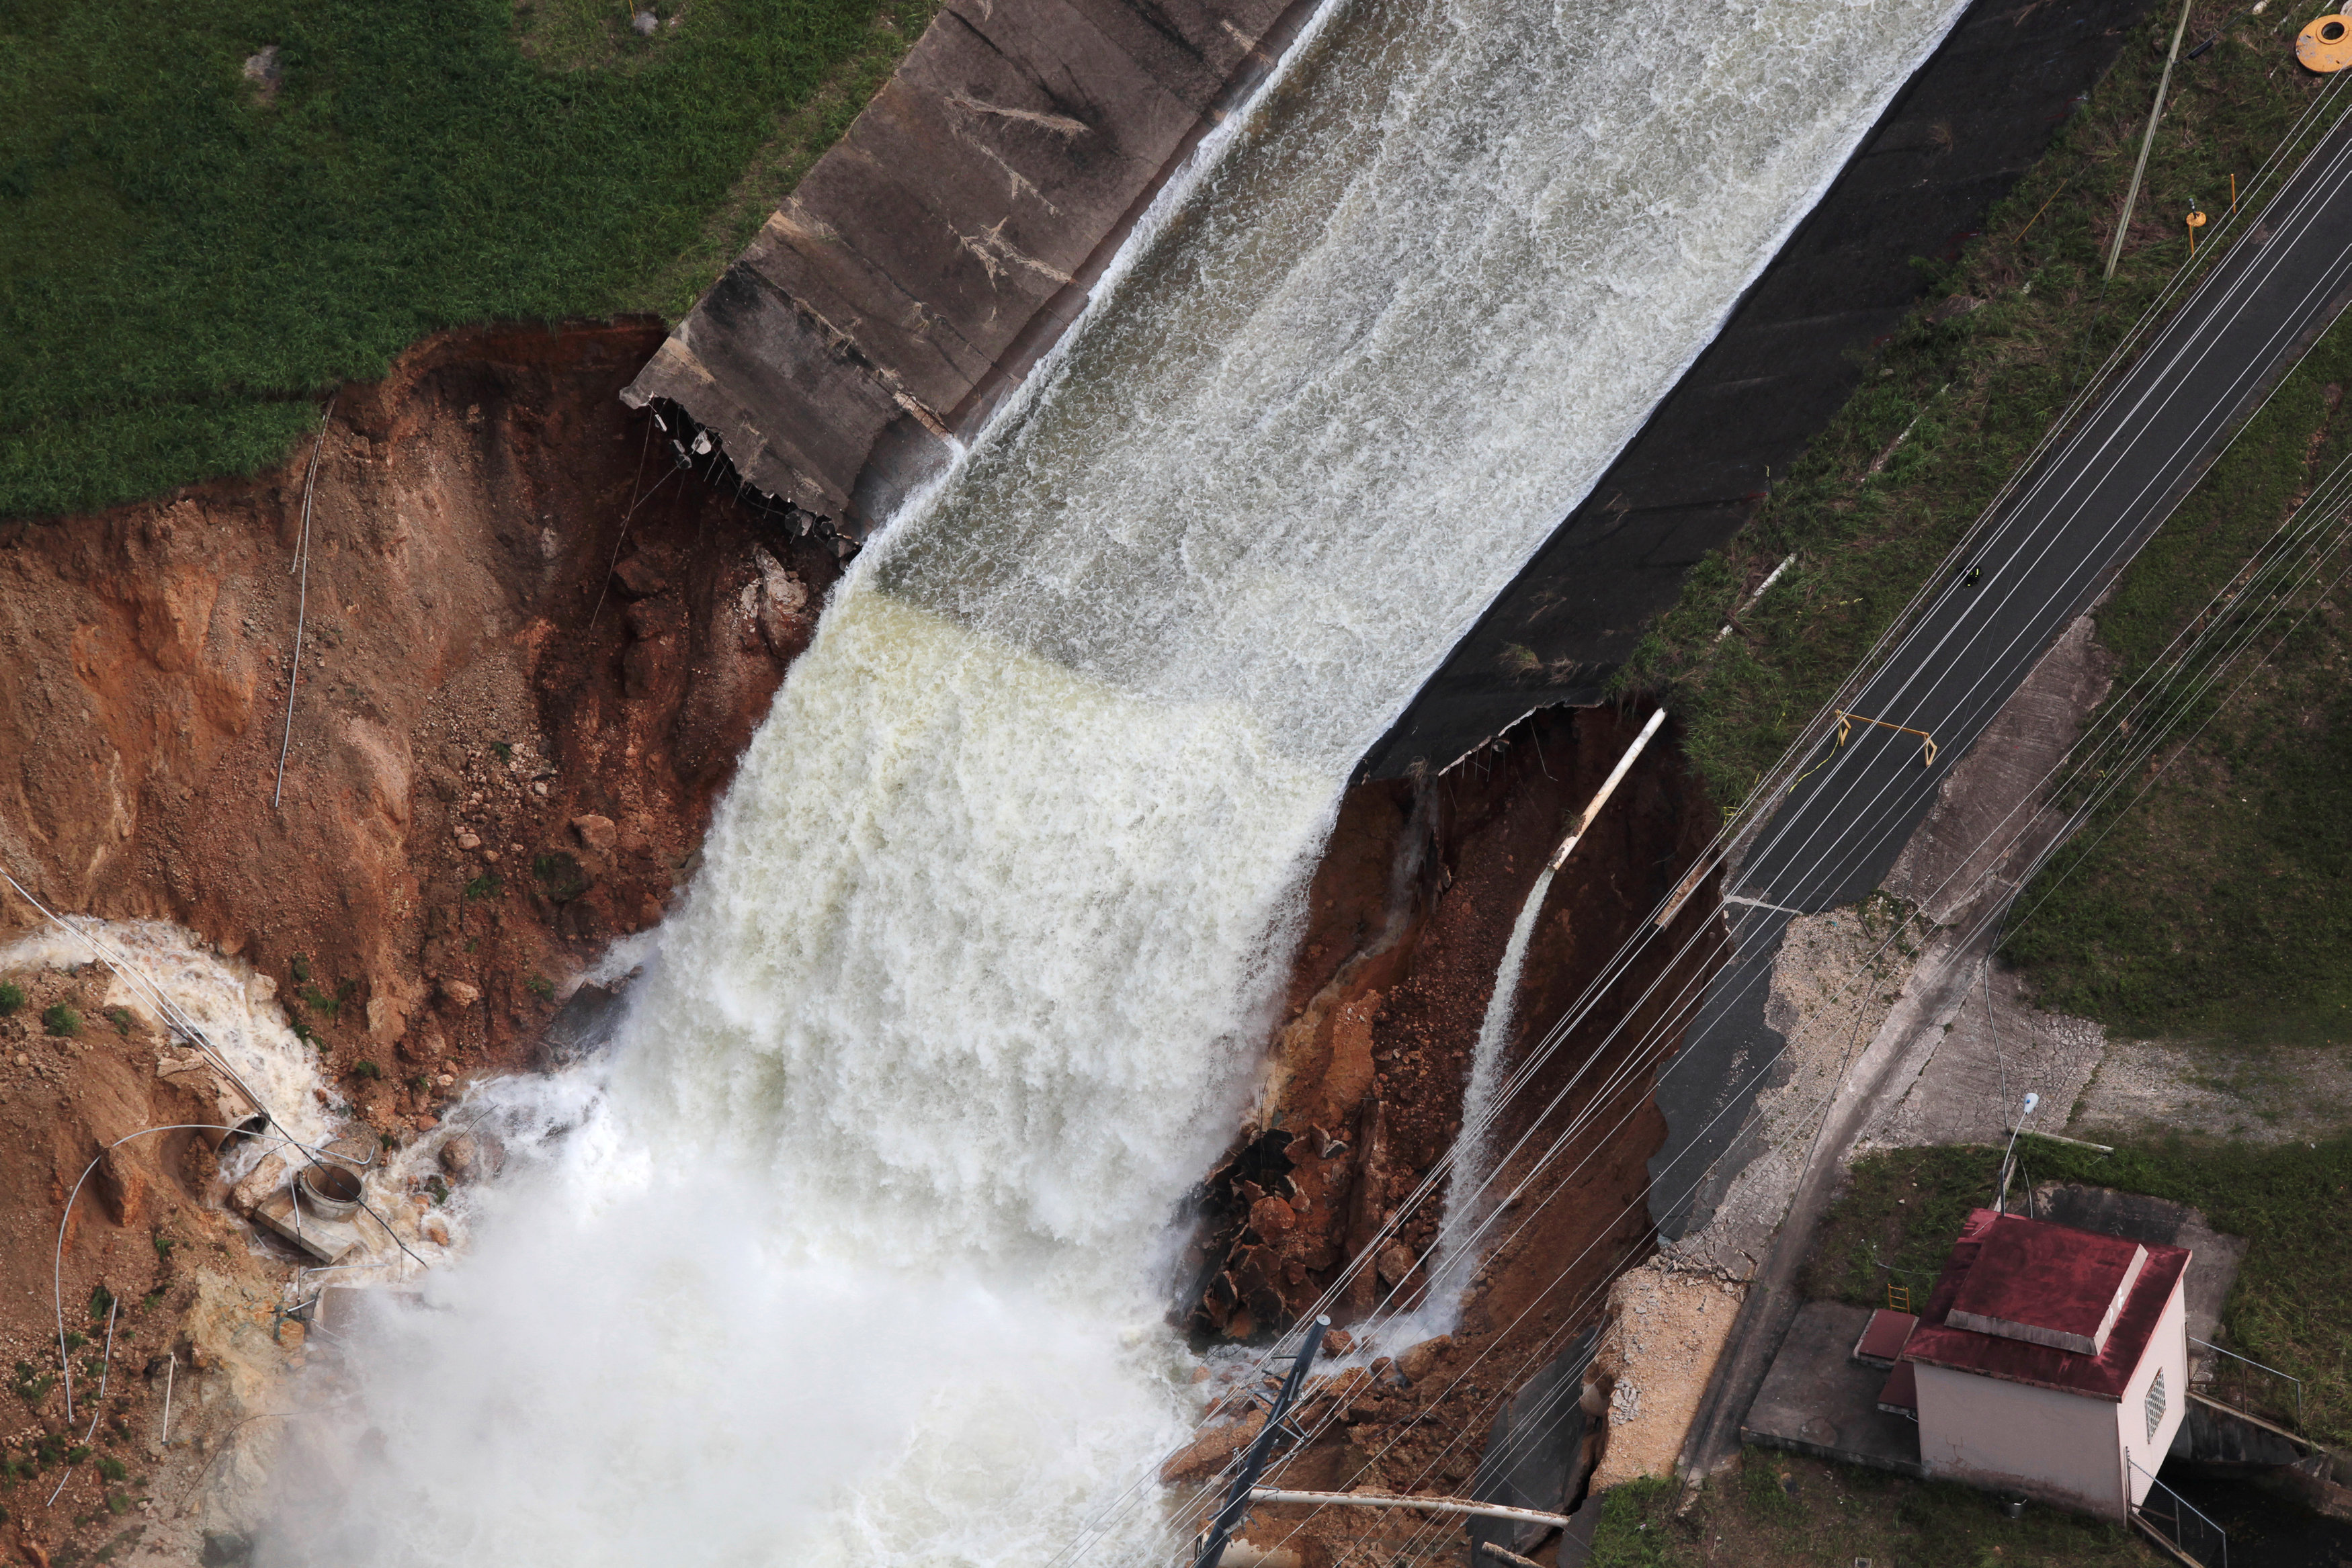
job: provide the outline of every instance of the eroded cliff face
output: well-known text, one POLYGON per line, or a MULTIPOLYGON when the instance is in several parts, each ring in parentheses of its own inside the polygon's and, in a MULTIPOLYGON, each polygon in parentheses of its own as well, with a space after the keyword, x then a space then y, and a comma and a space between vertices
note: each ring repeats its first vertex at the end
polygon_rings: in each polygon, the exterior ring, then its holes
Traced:
MULTIPOLYGON (((1463 1096, 1496 969, 1519 910, 1568 825, 1622 754, 1643 716, 1598 708, 1539 712, 1461 767, 1427 783, 1372 782, 1349 793, 1312 890, 1312 915, 1264 1091, 1228 1161, 1202 1189, 1203 1218, 1181 1310, 1196 1335, 1248 1338, 1306 1312, 1402 1210, 1400 1228, 1343 1292, 1335 1322, 1360 1322, 1379 1301, 1408 1305, 1425 1284, 1443 1209, 1436 1198, 1408 1202, 1462 1131, 1463 1096)), ((1718 958, 1719 935, 1711 894, 1685 903, 1661 942, 1612 979, 1591 1023, 1571 1030, 1503 1110, 1491 1135, 1496 1190, 1526 1189, 1505 1207, 1463 1293, 1458 1327, 1357 1387, 1330 1395, 1339 1423, 1285 1473, 1291 1486, 1452 1490, 1471 1477, 1493 1419, 1492 1396, 1517 1387, 1604 1314, 1608 1281, 1649 1250, 1645 1163, 1665 1131, 1650 1098, 1654 1074, 1676 1043, 1679 1018, 1718 958)), ((1503 1064, 1516 1069, 1681 879, 1705 845, 1714 816, 1666 737, 1644 755, 1551 885, 1531 935, 1503 1064)), ((1318 1520, 1298 1542, 1317 1563, 1378 1549, 1380 1532, 1361 1519, 1318 1520)), ((1171 1480, 1213 1473, 1228 1427, 1171 1468, 1171 1480)))
MULTIPOLYGON (((302 544, 305 452, 281 472, 94 517, 17 527, 0 539, 0 852, 45 901, 68 911, 175 920, 269 974, 290 977, 299 956, 312 1025, 339 1050, 424 1055, 498 1049, 533 1033, 550 1000, 604 940, 656 921, 740 751, 810 628, 836 564, 688 473, 614 394, 661 339, 650 325, 448 334, 412 350, 385 382, 340 393, 322 444, 310 517, 306 631, 289 739, 284 728, 302 544), (282 803, 272 806, 280 745, 287 747, 282 803)), ((8 897, 8 924, 36 917, 8 897)))
MULTIPOLYGON (((686 876, 714 803, 839 571, 835 557, 679 466, 666 440, 616 395, 662 339, 655 324, 451 333, 419 345, 383 384, 341 389, 320 444, 309 520, 306 626, 289 739, 283 728, 301 578, 307 448, 279 471, 97 515, 0 529, 0 863, 59 913, 172 921, 247 963, 320 1048, 320 1096, 392 1148, 429 1128, 468 1078, 527 1064, 572 982, 614 938, 655 924, 686 876)), ((0 1426, 0 1484, 26 1553, 139 1548, 193 1561, 204 1529, 233 1525, 260 1477, 270 1385, 302 1356, 300 1325, 279 1321, 291 1270, 225 1208, 217 1131, 142 1135, 104 1155, 64 1227, 59 1274, 78 1375, 100 1375, 98 1289, 124 1303, 102 1407, 86 1385, 68 1429, 49 1263, 74 1184, 112 1142, 146 1126, 232 1122, 247 1108, 195 1087, 213 1080, 103 968, 16 967, 0 974, 26 993, 0 1032, 0 1350, 22 1367, 0 1426), (173 1448, 152 1448, 174 1376, 173 1448), (77 1034, 52 1033, 41 1015, 60 1006, 79 1017, 77 1034), (49 1503, 72 1448, 95 1448, 49 1503)), ((29 904, 0 888, 0 944, 43 924, 29 904)))

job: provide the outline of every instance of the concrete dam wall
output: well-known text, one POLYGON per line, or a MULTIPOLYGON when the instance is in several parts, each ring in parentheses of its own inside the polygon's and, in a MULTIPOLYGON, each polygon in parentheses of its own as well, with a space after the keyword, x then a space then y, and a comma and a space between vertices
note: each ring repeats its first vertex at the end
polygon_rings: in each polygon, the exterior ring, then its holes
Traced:
MULTIPOLYGON (((994 409, 1077 316, 1102 271, 1171 171, 1267 71, 1314 8, 1314 0, 955 0, 925 33, 898 71, 624 393, 634 406, 667 399, 713 434, 739 476, 862 539, 994 409)), ((2046 145, 2144 11, 2147 0, 2091 0, 2076 6, 1979 0, 1889 107, 1832 186, 1729 313, 1718 334, 1516 580, 1487 609, 1360 766, 1362 779, 1445 768, 1538 706, 1595 703, 1648 620, 1671 603, 1690 567, 1729 538, 1859 382, 1865 350, 1894 329, 1923 287, 1911 257, 1953 254, 2046 145)))
POLYGON ((633 406, 669 399, 717 437, 736 472, 759 488, 863 538, 946 453, 946 438, 970 434, 1081 309, 1090 287, 1170 172, 1265 71, 1312 7, 1312 0, 952 0, 886 85, 623 394, 633 406))

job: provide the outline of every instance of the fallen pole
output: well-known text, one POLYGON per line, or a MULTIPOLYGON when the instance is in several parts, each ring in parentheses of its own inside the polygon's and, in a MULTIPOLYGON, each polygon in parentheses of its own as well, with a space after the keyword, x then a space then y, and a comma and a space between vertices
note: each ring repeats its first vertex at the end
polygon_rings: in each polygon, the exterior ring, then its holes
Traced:
POLYGON ((1492 1542, 1481 1542, 1481 1552, 1515 1568, 1542 1568, 1530 1559, 1510 1551, 1492 1542))
POLYGON ((1302 1491, 1253 1488, 1248 1496, 1253 1502, 1292 1503, 1328 1506, 1414 1509, 1431 1512, 1471 1515, 1543 1524, 1564 1529, 1570 1521, 1563 1515, 1449 1497, 1388 1496, 1370 1494, 1302 1491))
POLYGON ((1546 869, 1556 873, 1595 819, 1603 806, 1629 771, 1641 752, 1662 727, 1667 714, 1662 707, 1654 713, 1602 784, 1551 858, 1546 869))

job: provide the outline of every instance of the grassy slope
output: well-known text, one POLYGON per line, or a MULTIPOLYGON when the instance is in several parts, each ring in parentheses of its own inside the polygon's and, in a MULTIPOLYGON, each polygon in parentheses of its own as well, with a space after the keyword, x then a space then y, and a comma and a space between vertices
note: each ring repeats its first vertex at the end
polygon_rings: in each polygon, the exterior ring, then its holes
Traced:
MULTIPOLYGON (((1620 678, 1663 690, 1691 723, 1690 752, 1726 810, 1740 801, 1993 494, 2187 250, 2177 219, 2194 202, 2221 211, 2233 172, 2249 178, 2322 84, 2286 62, 2286 40, 2315 6, 2240 27, 2178 75, 2124 266, 2102 299, 2098 268, 2137 149, 2171 16, 2152 18, 2042 164, 1989 218, 1987 231, 1955 265, 1927 267, 1937 285, 1925 308, 1874 361, 1864 386, 1729 549, 1703 566, 1620 678), (1774 563, 1793 551, 1798 562, 1719 645, 1714 632, 1774 563), (1936 306, 1950 295, 1986 303, 1937 323, 1936 306)), ((2329 1038, 2352 1014, 2352 774, 2334 614, 2324 612, 2273 676, 2260 680, 2137 810, 2122 812, 2128 792, 2026 898, 2009 948, 2053 1004, 2142 1031, 2231 1027, 2329 1038)), ((2334 420, 2326 386, 2352 381, 2352 331, 2331 332, 2126 576, 2099 623, 2126 683, 2147 664, 2352 440, 2352 422, 2334 420)), ((2225 20, 2219 10, 2191 22, 2200 36, 2225 20)))
POLYGON ((2162 1563, 2127 1528, 2036 1507, 2014 1522, 2002 1516, 1993 1495, 1951 1483, 1915 1481, 1878 1471, 1750 1448, 1737 1472, 1710 1480, 1685 1513, 1677 1484, 1656 1479, 1630 1483, 1607 1493, 1591 1561, 1593 1568, 1782 1568, 1864 1562, 1911 1568, 2035 1568, 2043 1564, 2084 1568, 2162 1563))
POLYGON ((2352 563, 2340 550, 2226 678, 2200 695, 2161 679, 2166 645, 2292 513, 2308 487, 2352 454, 2352 423, 2336 407, 2352 378, 2352 329, 2333 330, 2244 434, 2226 464, 2148 549, 2100 614, 2100 641, 2117 655, 2117 689, 2106 706, 2120 713, 2134 682, 2147 682, 2183 703, 2173 738, 2124 785, 2021 900, 2004 949, 2032 974, 2042 1002, 2133 1031, 2311 1042, 2343 1041, 2352 1035, 2352 696, 2346 689, 2347 627, 2340 599, 2326 587, 2352 563))
POLYGON ((935 0, 692 0, 650 41, 630 32, 624 0, 449 0, 430 6, 359 0, 321 7, 275 0, 105 0, 76 7, 0 0, 0 517, 79 511, 272 463, 316 416, 313 396, 337 379, 379 375, 400 349, 435 329, 474 321, 682 309, 793 179, 845 126, 935 8, 935 0), (283 83, 272 101, 241 75, 247 55, 277 44, 283 83))

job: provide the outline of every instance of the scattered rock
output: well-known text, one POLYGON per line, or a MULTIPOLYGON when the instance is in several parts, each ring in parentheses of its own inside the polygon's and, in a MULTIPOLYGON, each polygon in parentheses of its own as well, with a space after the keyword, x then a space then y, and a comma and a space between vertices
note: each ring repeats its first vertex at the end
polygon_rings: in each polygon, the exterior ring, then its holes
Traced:
POLYGON ((1278 1197, 1267 1196, 1257 1200, 1249 1209, 1249 1224, 1262 1239, 1269 1239, 1291 1228, 1296 1222, 1296 1216, 1290 1206, 1278 1197))
POLYGON ((446 1247, 450 1244, 450 1234, 446 1221, 437 1216, 429 1216, 421 1222, 418 1232, 424 1239, 436 1246, 446 1247))
POLYGON ((266 1156, 244 1177, 239 1180, 229 1195, 229 1207, 236 1212, 249 1218, 257 1206, 286 1184, 290 1164, 285 1155, 273 1153, 266 1156))
POLYGON ((570 825, 584 848, 593 852, 605 854, 614 849, 617 834, 616 826, 611 819, 598 814, 585 814, 572 819, 570 825))
MULTIPOLYGON (((632 600, 649 598, 663 591, 667 586, 666 579, 646 556, 637 555, 617 563, 613 571, 613 577, 623 596, 632 600)), ((640 13, 640 21, 651 20, 651 13, 640 13)), ((650 32, 650 27, 640 26, 640 33, 650 32)))
POLYGON ((437 1030, 425 1026, 413 1030, 404 1037, 398 1048, 400 1056, 408 1061, 419 1064, 425 1064, 440 1060, 446 1052, 446 1042, 437 1030))
POLYGON ((549 1021, 542 1035, 541 1051, 550 1063, 558 1065, 578 1060, 608 1043, 621 1019, 624 985, 604 986, 587 982, 580 986, 549 1021))
POLYGON ((118 1226, 136 1225, 145 1215, 147 1183, 120 1147, 108 1149, 99 1162, 95 1183, 97 1194, 110 1218, 118 1226))
POLYGON ((641 37, 652 37, 660 26, 656 14, 648 9, 635 13, 631 26, 641 37))
POLYGON ((230 1531, 206 1531, 204 1535, 204 1543, 199 1562, 206 1568, 231 1568, 251 1562, 253 1547, 250 1538, 240 1532, 230 1531))
POLYGON ((1356 1347, 1356 1342, 1352 1334, 1343 1329, 1332 1329, 1326 1333, 1322 1342, 1322 1352, 1326 1356, 1343 1357, 1352 1353, 1356 1347))
POLYGON ((244 79, 254 86, 259 98, 265 102, 273 101, 282 84, 281 46, 269 45, 246 58, 241 68, 244 79))
POLYGON ((746 586, 746 609, 750 611, 769 650, 779 659, 789 660, 805 644, 812 628, 805 613, 809 596, 805 586, 764 549, 754 546, 752 561, 759 574, 758 583, 746 586))
POLYGON ((1453 1346, 1451 1335, 1440 1335, 1411 1347, 1400 1354, 1395 1360, 1395 1369, 1412 1384, 1421 1383, 1435 1370, 1438 1361, 1453 1346))
POLYGON ((478 850, 481 846, 481 840, 476 835, 470 832, 459 832, 455 839, 459 849, 468 852, 478 850))
POLYGON ((444 977, 439 982, 439 990, 445 999, 458 1008, 469 1008, 479 1002, 481 996, 479 988, 464 980, 444 977))
POLYGON ((1411 1248, 1402 1241, 1391 1240, 1381 1249, 1376 1260, 1377 1275, 1382 1284, 1392 1288, 1400 1284, 1411 1275, 1418 1261, 1411 1248))
POLYGON ((445 1172, 459 1181, 475 1180, 496 1175, 503 1167, 506 1153, 503 1144, 495 1134, 486 1130, 478 1129, 454 1136, 444 1143, 437 1155, 438 1161, 445 1172))
POLYGON ((1236 1421, 1210 1428, 1164 1463, 1160 1475, 1162 1485, 1202 1481, 1222 1470, 1228 1459, 1263 1429, 1265 1413, 1256 1410, 1236 1421))

